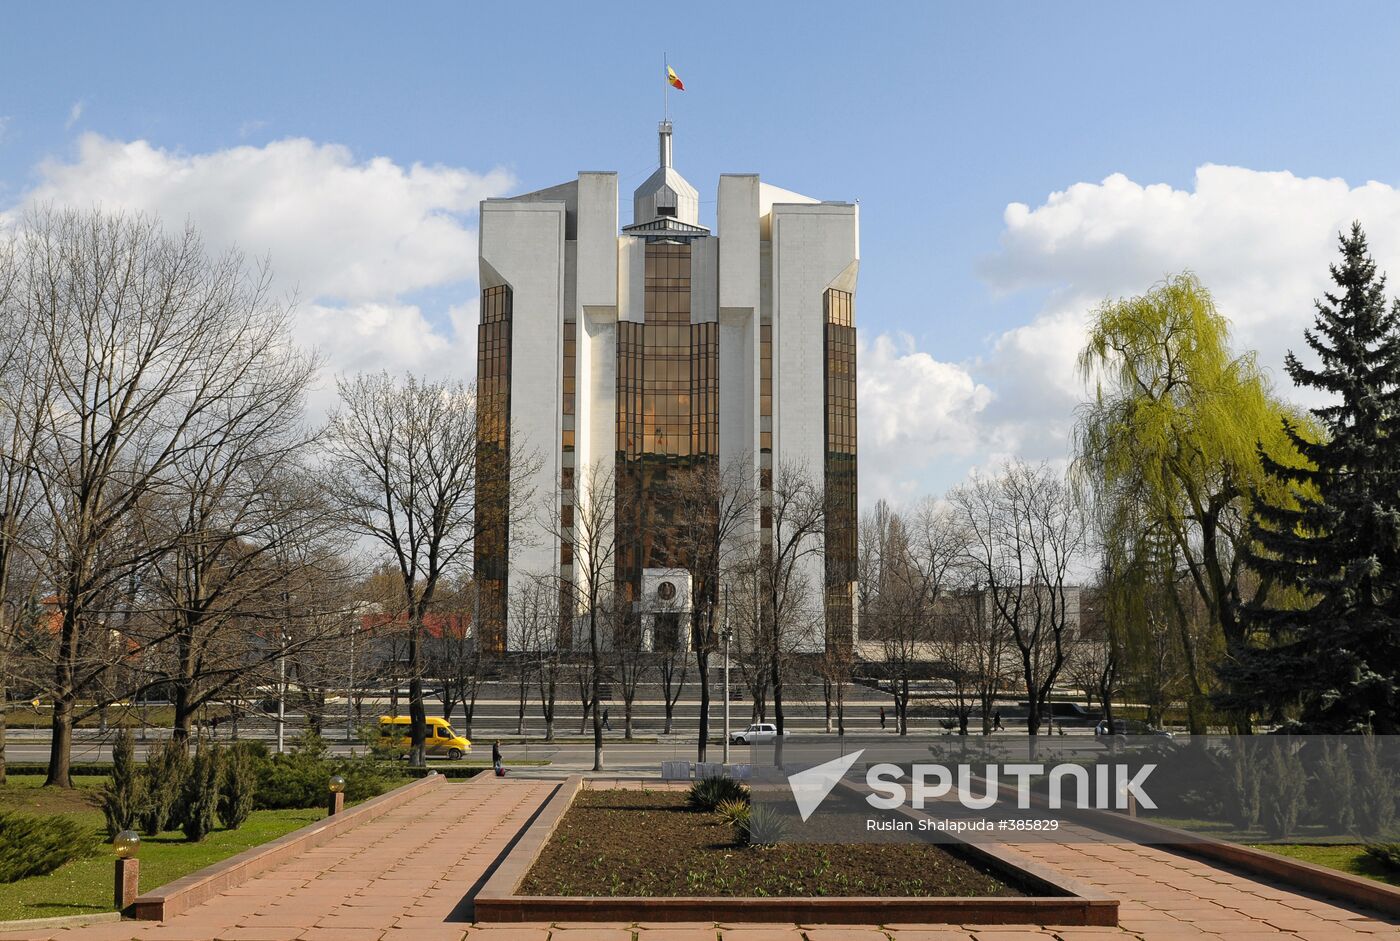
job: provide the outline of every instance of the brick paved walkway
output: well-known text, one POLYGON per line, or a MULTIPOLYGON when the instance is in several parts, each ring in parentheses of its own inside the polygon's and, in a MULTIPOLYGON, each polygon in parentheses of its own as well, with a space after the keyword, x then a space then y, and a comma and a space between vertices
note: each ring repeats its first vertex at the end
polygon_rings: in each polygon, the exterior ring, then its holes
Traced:
POLYGON ((580 941, 803 941, 941 941, 1227 941, 1326 941, 1400 939, 1397 923, 1153 848, 1102 844, 1022 845, 1018 849, 1045 864, 1102 887, 1121 898, 1121 928, 1062 928, 1026 926, 874 926, 659 924, 471 926, 469 896, 492 863, 554 788, 553 782, 490 779, 467 785, 447 784, 272 871, 164 923, 132 922, 39 932, 0 933, 0 940, 55 941, 439 941, 580 941))

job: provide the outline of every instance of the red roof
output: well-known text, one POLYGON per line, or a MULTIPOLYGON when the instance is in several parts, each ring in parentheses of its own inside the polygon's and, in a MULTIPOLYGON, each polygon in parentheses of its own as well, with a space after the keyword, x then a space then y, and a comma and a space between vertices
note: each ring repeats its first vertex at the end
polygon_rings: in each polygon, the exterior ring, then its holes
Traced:
MULTIPOLYGON (((470 615, 464 612, 458 612, 443 615, 430 613, 425 616, 423 627, 426 634, 434 638, 442 638, 445 631, 450 637, 460 638, 464 637, 470 625, 470 615)), ((401 614, 396 617, 382 614, 363 615, 361 621, 362 631, 373 634, 377 629, 387 632, 407 631, 408 622, 407 614, 401 614)))

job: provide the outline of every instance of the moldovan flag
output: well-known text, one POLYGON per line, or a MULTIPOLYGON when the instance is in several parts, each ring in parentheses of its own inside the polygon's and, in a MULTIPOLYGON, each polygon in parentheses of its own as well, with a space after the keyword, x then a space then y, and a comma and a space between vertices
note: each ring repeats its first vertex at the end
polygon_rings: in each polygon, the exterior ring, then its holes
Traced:
POLYGON ((678 90, 684 91, 685 87, 673 68, 667 67, 667 81, 670 85, 678 90))

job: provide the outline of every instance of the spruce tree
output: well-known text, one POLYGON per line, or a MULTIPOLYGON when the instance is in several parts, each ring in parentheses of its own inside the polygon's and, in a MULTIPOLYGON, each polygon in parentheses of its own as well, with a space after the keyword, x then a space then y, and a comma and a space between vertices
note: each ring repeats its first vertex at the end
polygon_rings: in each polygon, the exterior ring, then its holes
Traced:
POLYGON ((1324 391, 1329 403, 1312 410, 1317 428, 1286 427, 1301 460, 1287 464, 1265 453, 1265 472, 1293 492, 1292 506, 1273 505, 1256 498, 1248 564, 1264 578, 1294 589, 1298 605, 1249 608, 1245 614, 1256 638, 1267 637, 1267 644, 1253 647, 1222 671, 1229 686, 1224 705, 1277 713, 1288 707, 1301 707, 1296 732, 1331 733, 1400 733, 1400 488, 1400 301, 1388 306, 1384 295, 1385 279, 1377 270, 1358 222, 1340 236, 1341 262, 1330 267, 1336 289, 1316 304, 1315 326, 1304 334, 1320 365, 1311 369, 1289 353, 1286 370, 1297 385, 1324 391))

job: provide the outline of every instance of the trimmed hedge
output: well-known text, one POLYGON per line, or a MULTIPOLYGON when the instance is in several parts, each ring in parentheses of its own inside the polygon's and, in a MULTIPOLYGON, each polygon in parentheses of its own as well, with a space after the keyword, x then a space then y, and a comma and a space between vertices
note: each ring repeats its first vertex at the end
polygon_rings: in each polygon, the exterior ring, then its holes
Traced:
POLYGON ((260 809, 307 808, 325 805, 328 797, 328 781, 332 775, 339 774, 346 778, 346 802, 356 803, 378 795, 405 782, 406 774, 395 763, 371 758, 331 758, 326 743, 319 737, 309 732, 300 737, 290 753, 271 756, 258 763, 255 805, 260 809))

